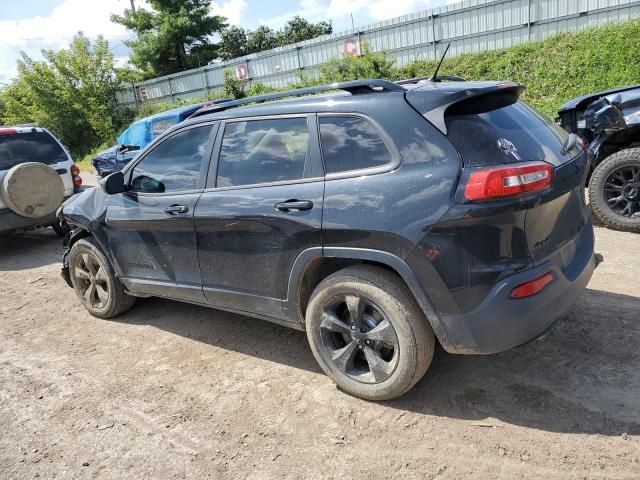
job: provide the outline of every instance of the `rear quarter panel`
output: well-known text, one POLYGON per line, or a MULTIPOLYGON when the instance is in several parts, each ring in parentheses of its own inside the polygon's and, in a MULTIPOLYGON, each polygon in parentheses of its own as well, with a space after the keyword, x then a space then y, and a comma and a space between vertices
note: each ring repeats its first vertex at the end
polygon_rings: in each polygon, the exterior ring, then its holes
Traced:
POLYGON ((392 95, 378 96, 375 102, 359 102, 357 112, 373 119, 391 138, 400 156, 400 166, 385 173, 359 176, 356 171, 349 178, 329 179, 325 182, 325 192, 323 222, 324 246, 380 250, 397 256, 408 264, 435 304, 449 301, 448 293, 430 262, 431 246, 428 236, 430 228, 446 213, 452 203, 460 170, 461 162, 457 151, 447 139, 405 102, 394 100, 392 95))

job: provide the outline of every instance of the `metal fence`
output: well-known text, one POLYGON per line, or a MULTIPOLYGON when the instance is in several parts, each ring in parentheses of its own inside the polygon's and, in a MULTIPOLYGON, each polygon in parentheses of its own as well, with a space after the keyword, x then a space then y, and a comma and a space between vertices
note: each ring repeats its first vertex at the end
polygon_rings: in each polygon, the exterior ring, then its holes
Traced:
POLYGON ((590 26, 623 21, 640 16, 640 0, 465 0, 458 3, 411 14, 366 26, 354 31, 337 33, 223 62, 138 83, 120 93, 118 99, 121 104, 133 105, 141 101, 176 101, 202 97, 222 90, 225 70, 232 69, 238 77, 276 88, 284 87, 298 81, 300 73, 310 76, 317 75, 321 64, 341 55, 358 55, 363 41, 373 52, 386 51, 395 61, 397 66, 403 66, 416 60, 432 60, 439 57, 447 44, 451 42, 450 57, 465 53, 505 48, 528 41, 539 40, 561 31, 575 31, 590 26))

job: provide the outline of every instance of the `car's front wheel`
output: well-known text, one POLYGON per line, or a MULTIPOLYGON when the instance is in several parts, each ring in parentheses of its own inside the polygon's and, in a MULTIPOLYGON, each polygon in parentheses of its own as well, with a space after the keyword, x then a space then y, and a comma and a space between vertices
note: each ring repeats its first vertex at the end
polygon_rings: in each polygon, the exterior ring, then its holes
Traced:
POLYGON ((348 393, 369 400, 388 400, 402 395, 421 379, 429 368, 433 355, 435 343, 434 334, 426 318, 408 290, 397 276, 381 268, 372 266, 354 266, 339 271, 323 280, 313 292, 306 313, 306 330, 312 351, 321 368, 342 389, 348 393))
POLYGON ((72 247, 68 257, 70 278, 75 291, 81 302, 91 315, 101 318, 112 318, 130 309, 135 302, 135 298, 127 294, 106 257, 92 238, 88 237, 77 241, 72 247))
POLYGON ((595 216, 603 223, 613 228, 640 233, 640 148, 630 148, 615 153, 606 158, 595 168, 589 183, 589 199, 595 216))

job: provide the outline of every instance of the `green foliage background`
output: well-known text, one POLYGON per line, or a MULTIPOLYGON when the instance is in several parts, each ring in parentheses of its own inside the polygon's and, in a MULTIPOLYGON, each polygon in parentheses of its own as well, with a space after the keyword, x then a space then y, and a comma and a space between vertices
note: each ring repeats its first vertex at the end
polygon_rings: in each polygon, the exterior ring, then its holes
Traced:
MULTIPOLYGON (((526 85, 525 99, 551 118, 555 117, 557 109, 567 100, 577 96, 601 90, 640 83, 640 21, 635 20, 629 22, 588 29, 575 33, 565 32, 550 37, 543 41, 524 44, 507 49, 460 56, 445 60, 440 73, 457 75, 469 80, 513 80, 526 85)), ((433 71, 435 62, 417 62, 398 70, 394 78, 409 78, 417 76, 429 76, 433 71)))
MULTIPOLYGON (((592 28, 576 33, 561 33, 539 42, 533 42, 506 49, 448 58, 444 62, 439 74, 457 75, 469 80, 513 80, 526 85, 525 99, 551 118, 555 117, 558 107, 570 98, 592 92, 640 82, 640 19, 624 23, 592 28)), ((112 145, 118 132, 126 124, 115 106, 110 115, 106 109, 111 108, 111 82, 105 96, 101 89, 88 91, 89 100, 83 101, 77 90, 67 89, 56 91, 55 95, 73 100, 73 108, 67 112, 64 102, 42 113, 32 88, 18 88, 9 96, 0 94, 0 123, 10 123, 15 120, 40 122, 62 137, 80 156, 89 150, 94 149, 86 158, 90 158, 93 153, 112 145), (50 115, 62 111, 62 119, 57 120, 50 115), (21 104, 29 105, 29 110, 18 111, 21 104), (89 131, 79 128, 79 124, 90 125, 89 131), (67 127, 56 122, 74 122, 67 127), (78 138, 66 139, 76 131, 78 138), (68 134, 58 131, 63 127, 68 134), (21 100, 18 93, 27 97, 21 100)), ((364 44, 362 56, 335 59, 322 66, 318 77, 300 75, 300 80, 289 88, 364 78, 386 78, 392 80, 416 77, 430 77, 435 68, 435 62, 418 61, 398 69, 386 53, 371 53, 364 44)), ((237 82, 232 74, 226 74, 225 92, 211 92, 207 98, 193 99, 188 104, 224 96, 242 97, 267 93, 275 90, 260 83, 237 82)), ((141 118, 178 106, 167 102, 144 102, 134 117, 141 118)), ((111 59, 102 55, 106 47, 98 42, 94 55, 101 60, 91 66, 99 72, 111 59)), ((80 58, 92 57, 85 52, 92 47, 81 37, 75 47, 82 52, 80 58)), ((29 63, 25 62, 24 68, 29 69, 29 63)))
MULTIPOLYGON (((554 35, 542 41, 528 43, 504 49, 464 55, 445 59, 440 71, 441 75, 457 75, 469 80, 508 80, 520 82, 527 87, 524 96, 528 102, 551 118, 555 117, 558 107, 571 98, 596 91, 639 83, 640 79, 640 19, 627 22, 591 28, 577 32, 566 32, 554 35)), ((431 77, 436 65, 435 61, 417 61, 400 68, 395 67, 392 59, 384 52, 372 53, 363 44, 363 55, 359 57, 346 57, 335 59, 321 66, 319 77, 300 75, 300 80, 289 88, 367 78, 383 78, 394 80, 418 77, 431 77)), ((274 90, 254 82, 247 91, 242 92, 237 96, 248 96, 253 91, 264 93, 274 90)), ((230 87, 226 93, 235 93, 230 87)))

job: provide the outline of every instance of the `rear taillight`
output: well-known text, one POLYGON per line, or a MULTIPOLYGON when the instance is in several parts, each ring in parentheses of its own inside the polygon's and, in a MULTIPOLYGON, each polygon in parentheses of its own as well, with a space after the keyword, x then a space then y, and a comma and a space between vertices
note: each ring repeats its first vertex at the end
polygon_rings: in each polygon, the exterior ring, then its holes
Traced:
POLYGON ((75 188, 79 188, 82 184, 82 179, 80 176, 80 170, 77 166, 77 165, 73 164, 70 169, 70 170, 72 176, 73 182, 75 188))
POLYGON ((538 293, 544 289, 546 285, 552 282, 554 278, 552 274, 549 272, 535 279, 520 285, 514 288, 509 296, 513 299, 517 299, 529 297, 534 295, 538 293))
POLYGON ((470 174, 466 183, 464 191, 465 200, 472 201, 488 200, 521 195, 546 189, 552 183, 553 167, 545 162, 531 162, 533 163, 514 164, 503 166, 479 169, 470 174))
POLYGON ((8 135, 17 134, 17 130, 9 128, 0 128, 0 135, 8 135))

